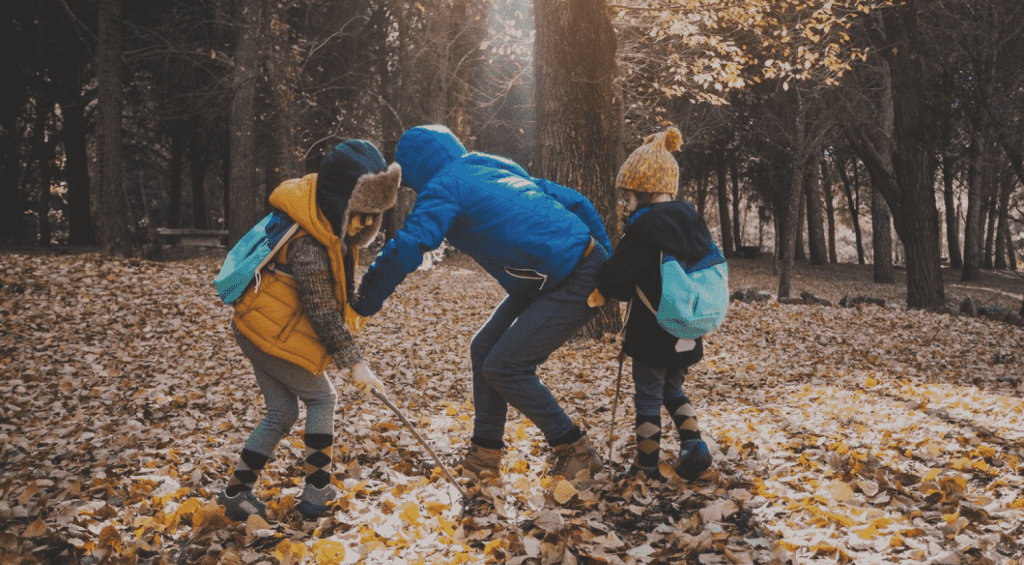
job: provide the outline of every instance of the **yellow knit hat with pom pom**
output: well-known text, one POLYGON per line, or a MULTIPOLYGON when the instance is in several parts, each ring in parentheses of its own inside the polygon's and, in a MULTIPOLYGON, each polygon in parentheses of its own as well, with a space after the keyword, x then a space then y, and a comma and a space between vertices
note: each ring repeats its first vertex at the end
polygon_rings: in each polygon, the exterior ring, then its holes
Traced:
POLYGON ((670 127, 666 131, 648 136, 642 145, 632 152, 621 167, 616 179, 616 187, 637 192, 676 194, 678 190, 678 165, 671 153, 681 148, 682 138, 680 131, 674 127, 670 127))

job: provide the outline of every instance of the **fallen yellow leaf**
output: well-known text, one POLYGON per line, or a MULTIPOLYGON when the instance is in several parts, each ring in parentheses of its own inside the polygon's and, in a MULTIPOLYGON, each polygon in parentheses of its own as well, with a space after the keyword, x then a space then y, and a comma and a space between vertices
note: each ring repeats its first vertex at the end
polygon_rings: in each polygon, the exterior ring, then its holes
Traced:
POLYGON ((563 479, 558 481, 555 485, 552 493, 556 501, 560 504, 564 504, 577 494, 577 489, 568 481, 563 479))
POLYGON ((868 540, 872 540, 880 533, 874 525, 870 525, 860 530, 855 530, 856 534, 863 539, 868 540))
POLYGON ((848 483, 839 480, 833 480, 826 488, 827 491, 834 500, 838 502, 843 502, 849 500, 854 497, 854 492, 848 483))

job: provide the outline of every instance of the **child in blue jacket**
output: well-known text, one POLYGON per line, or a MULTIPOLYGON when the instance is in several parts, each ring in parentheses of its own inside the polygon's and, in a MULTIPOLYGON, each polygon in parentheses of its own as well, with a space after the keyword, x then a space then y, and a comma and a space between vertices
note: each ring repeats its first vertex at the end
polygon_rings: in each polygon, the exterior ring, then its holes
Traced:
POLYGON ((645 307, 637 295, 637 288, 653 300, 661 295, 660 263, 663 253, 671 255, 681 262, 696 262, 716 253, 715 262, 724 262, 702 218, 690 204, 675 201, 678 185, 678 166, 671 152, 679 149, 682 140, 679 130, 673 127, 664 132, 649 136, 626 160, 616 177, 616 187, 623 191, 619 209, 624 217, 624 234, 611 259, 603 266, 599 289, 604 296, 623 301, 632 301, 626 324, 623 352, 632 358, 632 373, 635 389, 637 456, 626 475, 632 476, 642 472, 651 479, 664 480, 659 470, 661 431, 661 405, 665 406, 680 436, 680 451, 672 466, 677 475, 688 480, 696 480, 710 465, 712 460, 706 443, 702 440, 694 408, 682 388, 688 368, 703 359, 702 339, 684 340, 673 336, 660 326, 653 312, 645 307))
POLYGON ((403 134, 396 149, 396 162, 402 166, 403 182, 417 193, 415 204, 404 225, 384 247, 363 276, 352 308, 363 317, 375 314, 407 274, 417 270, 425 252, 438 248, 444 240, 472 258, 509 293, 469 344, 473 375, 474 430, 462 469, 476 475, 498 475, 508 406, 514 406, 541 430, 556 456, 550 474, 572 479, 583 470, 595 473, 603 466, 584 431, 575 425, 536 374, 536 368, 598 313, 587 301, 596 288, 601 267, 610 253, 611 243, 595 207, 579 192, 546 180, 532 177, 520 165, 499 156, 468 151, 447 127, 433 125, 414 127, 403 134))

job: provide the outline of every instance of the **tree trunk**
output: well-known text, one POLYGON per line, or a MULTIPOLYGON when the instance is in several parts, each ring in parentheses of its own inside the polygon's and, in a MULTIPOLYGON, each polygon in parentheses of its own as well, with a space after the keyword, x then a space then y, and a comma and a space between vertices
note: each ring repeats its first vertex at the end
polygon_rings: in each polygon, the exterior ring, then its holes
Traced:
POLYGON ((99 4, 99 14, 97 64, 98 91, 97 130, 100 141, 100 186, 97 192, 97 241, 107 252, 126 253, 136 244, 134 223, 131 219, 125 186, 121 142, 122 96, 121 71, 121 14, 122 0, 101 0, 99 4))
POLYGON ((2 138, 2 162, 0 162, 0 243, 15 243, 20 239, 24 230, 24 211, 19 189, 20 161, 18 150, 17 120, 20 107, 6 104, 0 104, 2 115, 0 123, 0 129, 3 133, 2 138))
POLYGON ((800 229, 800 223, 798 219, 798 210, 802 194, 802 182, 803 176, 799 174, 794 174, 789 185, 785 198, 786 213, 787 217, 785 221, 781 222, 777 241, 779 269, 779 278, 778 299, 787 298, 791 296, 791 283, 795 254, 797 247, 797 233, 800 229))
POLYGON ((896 5, 879 8, 884 28, 873 33, 877 53, 883 60, 879 68, 882 77, 891 87, 883 87, 883 95, 891 92, 893 122, 892 137, 888 140, 893 150, 890 166, 862 129, 855 131, 843 124, 855 147, 871 174, 873 186, 883 195, 895 219, 895 227, 905 247, 907 268, 907 307, 937 310, 946 307, 939 258, 938 213, 933 189, 937 143, 942 137, 933 129, 936 122, 927 103, 923 47, 924 41, 918 26, 919 0, 906 0, 896 5))
POLYGON ((997 218, 997 222, 994 265, 996 269, 1007 269, 1008 265, 1007 258, 1008 253, 1012 255, 1013 251, 1012 240, 1010 236, 1009 213, 1009 201, 1016 184, 1012 174, 1005 175, 999 191, 998 205, 995 214, 997 218))
MULTIPOLYGON (((602 218, 613 242, 617 240, 617 199, 614 189, 616 166, 622 159, 622 132, 623 114, 621 94, 616 89, 616 38, 604 0, 537 0, 534 4, 536 33, 535 48, 535 71, 537 122, 537 149, 539 176, 578 190, 592 201, 602 218)), ((617 331, 620 326, 618 306, 612 301, 585 331, 591 337, 607 331, 617 331)))
MULTIPOLYGON (((982 224, 986 226, 986 234, 983 259, 984 268, 988 269, 992 269, 994 265, 995 228, 998 221, 997 208, 997 200, 994 188, 991 183, 986 183, 985 213, 982 220, 982 224)), ((985 175, 990 178, 993 175, 985 175)))
POLYGON ((938 136, 931 131, 932 122, 926 103, 922 41, 917 21, 920 0, 908 0, 887 10, 886 26, 898 48, 883 51, 890 64, 895 124, 894 128, 895 154, 893 169, 897 183, 882 183, 883 193, 892 208, 894 202, 898 202, 896 229, 905 247, 907 266, 907 306, 936 311, 945 307, 945 297, 939 261, 938 214, 934 195, 935 147, 938 136), (898 193, 890 189, 898 187, 898 193))
POLYGON ((697 182, 695 198, 695 203, 698 214, 702 217, 706 217, 705 212, 706 208, 707 190, 707 175, 702 172, 697 178, 697 182))
POLYGON ((198 118, 192 118, 189 123, 188 142, 190 160, 189 165, 192 196, 192 226, 197 229, 208 229, 205 187, 205 163, 200 126, 198 118))
POLYGON ((1012 271, 1017 271, 1018 269, 1017 254, 1013 239, 1008 227, 1004 234, 1005 240, 1005 244, 1007 248, 1008 258, 1008 269, 1012 271))
POLYGON ((979 280, 981 275, 983 245, 982 230, 982 216, 984 192, 983 184, 984 180, 984 153, 980 136, 974 135, 970 148, 970 155, 968 187, 968 206, 965 220, 964 237, 964 254, 962 276, 962 280, 966 282, 979 280))
POLYGON ((20 61, 16 53, 19 46, 19 35, 16 30, 16 18, 6 12, 0 19, 0 46, 3 50, 4 56, 0 58, 0 75, 3 79, 4 84, 3 88, 4 100, 0 105, 0 244, 18 243, 23 236, 25 207, 21 197, 19 183, 21 166, 19 152, 19 142, 18 119, 28 99, 25 86, 26 78, 19 70, 20 61))
POLYGON ((800 187, 801 192, 799 196, 799 202, 795 219, 795 236, 794 259, 798 261, 807 262, 807 256, 804 237, 805 230, 804 229, 807 203, 806 196, 803 191, 807 181, 806 177, 802 170, 796 170, 793 175, 801 177, 798 181, 794 179, 793 183, 800 187))
MULTIPOLYGON (((884 180, 878 177, 885 174, 880 172, 879 175, 871 174, 872 188, 872 206, 874 265, 874 283, 890 284, 895 281, 892 262, 893 253, 892 230, 892 214, 883 192, 884 180)), ((883 135, 878 143, 878 150, 886 171, 894 170, 893 160, 895 148, 895 118, 892 65, 883 61, 883 85, 881 97, 883 135)))
POLYGON ((833 264, 838 264, 838 260, 836 246, 836 234, 835 209, 833 198, 832 180, 827 161, 823 159, 819 164, 824 198, 826 206, 826 212, 828 235, 828 245, 829 261, 833 264))
POLYGON ((850 214, 855 236, 856 248, 859 266, 865 264, 864 248, 862 238, 862 233, 859 216, 859 190, 856 160, 854 160, 854 175, 852 180, 845 167, 845 164, 836 157, 833 157, 833 161, 842 183, 847 202, 848 210, 850 214))
POLYGON ((55 134, 48 125, 54 115, 54 104, 39 96, 36 100, 36 111, 33 143, 34 147, 33 164, 35 171, 31 176, 38 185, 38 190, 36 211, 38 220, 38 234, 37 245, 41 247, 50 247, 52 238, 52 227, 50 223, 50 210, 51 188, 53 177, 53 166, 55 151, 55 134))
POLYGON ((872 237, 873 259, 873 279, 875 283, 884 284, 892 284, 895 280, 892 259, 892 226, 891 213, 885 201, 877 187, 872 187, 872 237))
POLYGON ((67 197, 68 205, 69 245, 95 245, 96 239, 90 207, 90 181, 88 169, 87 140, 87 129, 82 103, 62 106, 63 121, 62 136, 66 161, 65 176, 68 188, 67 197))
POLYGON ((239 240, 266 212, 265 179, 265 169, 256 159, 256 136, 255 96, 259 74, 260 51, 262 42, 264 19, 263 0, 238 0, 239 35, 233 81, 234 85, 234 96, 231 103, 230 130, 230 182, 228 189, 230 212, 227 218, 230 246, 239 240))
MULTIPOLYGON (((797 233, 802 228, 798 213, 803 193, 802 185, 805 179, 803 159, 793 157, 788 181, 783 188, 782 198, 784 218, 779 223, 782 228, 778 231, 777 246, 778 250, 779 278, 778 299, 790 298, 792 273, 797 242, 797 233)), ((793 100, 793 144, 797 149, 796 154, 801 154, 805 144, 805 112, 802 98, 798 87, 790 90, 793 100)))
POLYGON ((740 216, 740 192, 738 166, 735 154, 730 160, 730 174, 732 190, 732 203, 734 241, 737 248, 743 245, 743 231, 740 216))
POLYGON ((945 209, 947 246, 950 268, 963 268, 963 261, 960 246, 960 239, 959 220, 954 189, 956 158, 945 156, 942 163, 944 189, 943 193, 945 209))
MULTIPOLYGON (((269 23, 260 28, 268 30, 265 36, 272 47, 261 52, 259 63, 266 77, 266 82, 258 83, 267 105, 265 116, 262 121, 267 127, 266 135, 268 139, 268 166, 266 170, 268 193, 285 180, 300 177, 304 174, 304 164, 300 157, 296 126, 298 109, 296 87, 299 81, 292 59, 293 55, 289 37, 280 31, 286 27, 269 23)), ((265 2, 264 7, 264 21, 273 23, 279 15, 274 12, 285 3, 265 2)))
POLYGON ((735 255, 735 250, 729 212, 729 193, 728 182, 726 177, 727 165, 724 158, 719 158, 717 165, 717 175, 718 209, 719 213, 722 242, 722 253, 728 257, 735 255))
MULTIPOLYGON (((401 120, 403 84, 405 83, 407 59, 405 44, 407 21, 400 15, 396 5, 395 9, 388 10, 388 14, 394 21, 385 26, 378 26, 381 36, 378 41, 383 52, 378 58, 379 64, 378 73, 381 77, 384 102, 381 106, 382 142, 382 153, 388 163, 393 161, 398 141, 403 132, 401 120), (389 42, 385 32, 393 26, 399 30, 393 42, 389 42), (393 68, 391 62, 397 62, 397 67, 393 68)), ((381 231, 385 242, 394 237, 404 222, 404 207, 400 205, 403 200, 400 190, 399 202, 384 214, 381 231)))
POLYGON ((804 194, 807 204, 806 212, 807 218, 810 265, 823 265, 828 263, 828 253, 823 222, 819 169, 819 160, 815 157, 810 159, 803 169, 805 175, 804 194))
POLYGON ((184 148, 184 124, 180 121, 171 125, 171 138, 170 172, 170 182, 166 223, 166 227, 177 229, 180 225, 182 184, 182 175, 184 148))

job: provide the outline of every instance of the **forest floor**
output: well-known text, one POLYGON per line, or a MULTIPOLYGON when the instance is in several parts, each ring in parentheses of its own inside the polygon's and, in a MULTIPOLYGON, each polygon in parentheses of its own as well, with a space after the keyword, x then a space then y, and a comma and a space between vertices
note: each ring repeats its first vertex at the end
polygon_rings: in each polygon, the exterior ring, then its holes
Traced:
MULTIPOLYGON (((395 415, 377 400, 364 398, 339 371, 329 370, 339 391, 334 479, 342 494, 328 517, 305 523, 293 507, 301 485, 301 425, 283 441, 256 488, 269 505, 268 519, 232 523, 214 502, 264 408, 255 381, 228 328, 231 311, 219 301, 211 284, 220 262, 210 258, 161 263, 87 253, 59 254, 0 250, 0 563, 160 564, 497 563, 659 563, 730 564, 843 563, 1024 564, 1024 328, 984 318, 906 310, 901 270, 895 285, 873 285, 870 266, 796 266, 792 288, 836 303, 845 295, 885 298, 888 306, 814 306, 732 302, 726 324, 707 338, 705 359, 693 368, 685 385, 716 461, 694 484, 671 477, 667 484, 614 480, 635 453, 629 361, 616 406, 617 349, 612 337, 573 340, 555 353, 538 373, 605 457, 606 468, 575 486, 547 477, 550 450, 534 426, 512 411, 501 481, 467 486, 474 499, 466 505, 395 415)), ((357 339, 397 404, 445 461, 461 456, 473 426, 468 342, 503 294, 473 263, 457 256, 411 275, 357 339)), ((982 306, 1021 307, 1024 282, 1014 273, 986 272, 981 283, 962 284, 950 270, 945 295, 954 313, 966 295, 982 306)), ((770 258, 730 261, 730 286, 777 291, 770 258)), ((663 460, 678 446, 674 433, 665 433, 663 460)))

